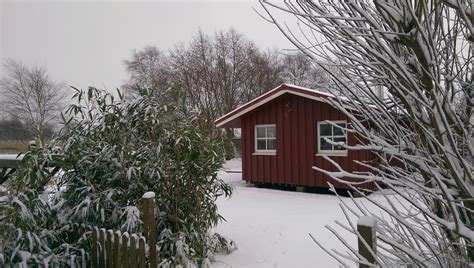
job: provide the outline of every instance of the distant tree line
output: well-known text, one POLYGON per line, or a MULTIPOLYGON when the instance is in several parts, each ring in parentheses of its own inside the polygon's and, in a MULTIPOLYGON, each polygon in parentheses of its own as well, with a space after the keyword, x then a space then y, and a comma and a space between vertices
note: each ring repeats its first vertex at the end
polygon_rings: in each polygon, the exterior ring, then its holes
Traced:
POLYGON ((148 46, 140 50, 133 51, 131 58, 124 61, 127 70, 130 76, 125 88, 130 93, 136 93, 142 88, 153 89, 157 98, 166 97, 165 91, 171 87, 178 85, 182 86, 188 96, 189 104, 208 116, 211 122, 218 117, 234 109, 239 105, 249 101, 282 83, 290 83, 324 90, 325 84, 329 81, 327 73, 321 68, 314 65, 303 53, 283 54, 277 50, 263 50, 234 29, 216 32, 214 36, 207 35, 199 31, 188 44, 183 43, 177 44, 175 48, 165 52, 153 46, 148 46))
MULTIPOLYGON (((140 50, 133 51, 131 58, 123 61, 130 76, 128 83, 124 86, 127 92, 132 96, 144 88, 151 89, 159 100, 164 103, 168 103, 166 90, 179 85, 185 93, 187 104, 202 118, 201 122, 214 129, 214 120, 232 110, 283 83, 289 83, 321 90, 325 89, 329 80, 328 74, 321 67, 314 65, 303 53, 293 53, 283 54, 277 50, 263 50, 234 29, 230 29, 226 31, 218 31, 213 36, 207 35, 200 31, 195 35, 189 43, 179 43, 175 48, 168 51, 163 51, 153 46, 148 46, 140 50)), ((227 130, 226 137, 228 147, 233 137, 233 131, 227 130)))
MULTIPOLYGON (((0 141, 14 141, 27 142, 35 139, 35 135, 28 126, 19 120, 15 119, 5 119, 0 121, 0 141)), ((53 128, 47 124, 44 128, 44 136, 45 140, 49 140, 53 134, 53 128)))

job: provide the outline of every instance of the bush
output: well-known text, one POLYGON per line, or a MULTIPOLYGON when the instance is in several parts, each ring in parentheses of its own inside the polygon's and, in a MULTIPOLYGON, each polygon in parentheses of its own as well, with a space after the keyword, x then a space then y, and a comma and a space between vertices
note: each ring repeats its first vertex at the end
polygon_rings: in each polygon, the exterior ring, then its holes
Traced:
MULTIPOLYGON (((73 223, 81 223, 130 232, 142 232, 142 225, 137 213, 141 196, 148 191, 156 192, 157 214, 157 238, 161 264, 182 265, 199 265, 207 263, 216 250, 225 248, 228 243, 219 236, 209 236, 209 229, 217 224, 222 218, 218 213, 215 201, 221 195, 230 196, 232 188, 217 177, 217 172, 223 163, 224 153, 221 138, 213 135, 186 106, 179 89, 169 92, 172 101, 169 105, 161 106, 145 91, 133 101, 125 102, 120 95, 117 102, 111 94, 90 87, 87 92, 78 90, 74 97, 78 102, 69 108, 64 118, 64 127, 52 144, 60 149, 61 157, 49 158, 63 171, 54 181, 62 190, 52 196, 48 207, 57 218, 54 228, 64 230, 73 223)), ((55 242, 60 251, 63 244, 55 242)))

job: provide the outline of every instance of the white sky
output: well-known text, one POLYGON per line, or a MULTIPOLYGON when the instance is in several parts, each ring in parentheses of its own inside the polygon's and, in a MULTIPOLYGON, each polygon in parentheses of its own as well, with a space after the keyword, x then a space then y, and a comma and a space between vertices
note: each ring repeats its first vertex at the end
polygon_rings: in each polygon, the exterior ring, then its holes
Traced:
POLYGON ((84 88, 90 85, 102 88, 113 89, 122 85, 127 78, 122 60, 129 58, 133 49, 140 49, 147 45, 153 45, 163 50, 171 48, 178 42, 188 42, 200 27, 206 34, 213 34, 216 30, 227 29, 232 26, 262 48, 273 47, 281 49, 293 47, 277 29, 274 25, 267 22, 255 13, 252 6, 263 12, 258 2, 244 1, 148 1, 144 2, 122 1, 22 1, 0 0, 0 41, 0 58, 15 58, 29 65, 37 64, 46 67, 52 79, 66 82, 71 85, 84 88))

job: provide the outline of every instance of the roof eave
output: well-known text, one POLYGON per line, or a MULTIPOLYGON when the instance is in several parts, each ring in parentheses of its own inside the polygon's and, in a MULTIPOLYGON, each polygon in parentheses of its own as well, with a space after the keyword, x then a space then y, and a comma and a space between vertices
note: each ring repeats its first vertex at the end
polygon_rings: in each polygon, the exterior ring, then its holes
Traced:
POLYGON ((286 93, 288 93, 323 102, 327 102, 327 99, 332 98, 338 98, 332 94, 309 89, 292 85, 282 84, 277 87, 260 96, 253 100, 242 105, 230 112, 214 121, 216 127, 232 128, 237 126, 240 127, 240 117, 245 114, 264 104, 269 102, 278 97, 286 93))

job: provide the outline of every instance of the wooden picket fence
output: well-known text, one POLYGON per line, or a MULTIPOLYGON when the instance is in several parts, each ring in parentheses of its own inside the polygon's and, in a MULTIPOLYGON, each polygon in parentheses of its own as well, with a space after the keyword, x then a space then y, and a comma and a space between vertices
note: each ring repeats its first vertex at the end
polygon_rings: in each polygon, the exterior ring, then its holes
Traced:
POLYGON ((144 227, 144 234, 134 234, 122 233, 116 230, 108 230, 94 226, 89 226, 74 224, 73 228, 77 233, 80 238, 84 235, 92 235, 92 252, 90 252, 90 259, 88 267, 128 267, 134 268, 158 267, 158 253, 156 249, 156 226, 154 212, 155 206, 154 195, 144 195, 142 202, 143 207, 142 211, 144 227))
MULTIPOLYGON (((158 254, 156 248, 156 226, 154 210, 155 206, 154 193, 149 192, 143 195, 142 200, 142 212, 144 227, 144 234, 129 234, 114 230, 108 230, 94 226, 90 226, 73 224, 73 233, 74 239, 79 239, 83 236, 92 235, 92 251, 89 255, 91 256, 88 267, 141 267, 158 267, 158 254)), ((7 158, 0 158, 0 184, 7 180, 9 176, 13 173, 21 161, 22 157, 18 158, 9 157, 7 158)))
POLYGON ((146 238, 140 235, 133 234, 129 236, 127 233, 121 234, 120 231, 107 230, 94 227, 92 230, 92 241, 93 245, 91 257, 91 263, 92 267, 148 267, 149 262, 146 255, 146 238))

